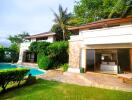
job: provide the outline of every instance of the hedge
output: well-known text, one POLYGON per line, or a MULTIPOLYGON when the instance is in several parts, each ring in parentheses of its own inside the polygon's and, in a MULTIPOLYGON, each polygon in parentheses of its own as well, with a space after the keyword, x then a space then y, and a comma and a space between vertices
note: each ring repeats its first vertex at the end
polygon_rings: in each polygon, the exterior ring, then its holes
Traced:
POLYGON ((49 44, 48 51, 48 55, 50 59, 50 61, 51 59, 53 63, 53 67, 56 67, 63 64, 68 63, 68 56, 69 58, 68 51, 68 42, 66 41, 62 41, 60 42, 55 42, 50 45, 49 44))
POLYGON ((16 68, 14 69, 0 70, 0 88, 1 86, 3 90, 1 91, 5 91, 7 86, 10 82, 17 82, 18 83, 18 87, 21 81, 22 81, 29 71, 29 69, 25 68, 16 68))
POLYGON ((47 47, 51 44, 48 42, 32 42, 29 47, 29 49, 30 51, 38 54, 39 53, 45 53, 43 54, 47 55, 47 47))
POLYGON ((36 53, 37 55, 37 62, 40 68, 45 69, 49 69, 53 67, 57 67, 63 64, 68 63, 68 41, 61 41, 59 42, 50 43, 48 42, 35 42, 31 43, 30 48, 29 46, 30 51, 36 53), (47 67, 49 68, 46 68, 47 67))
POLYGON ((46 70, 52 66, 52 62, 49 58, 49 57, 42 54, 38 54, 38 60, 37 61, 39 68, 46 70))

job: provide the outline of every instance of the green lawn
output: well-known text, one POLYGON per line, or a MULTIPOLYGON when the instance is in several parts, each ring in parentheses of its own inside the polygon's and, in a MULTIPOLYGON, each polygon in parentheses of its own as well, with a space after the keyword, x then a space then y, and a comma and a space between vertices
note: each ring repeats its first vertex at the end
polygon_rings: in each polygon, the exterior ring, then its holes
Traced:
POLYGON ((0 95, 0 100, 8 99, 9 100, 132 100, 132 93, 119 91, 109 90, 97 88, 81 86, 68 84, 61 83, 52 81, 48 81, 39 79, 36 84, 28 86, 26 86, 16 89, 10 91, 4 94, 0 95))

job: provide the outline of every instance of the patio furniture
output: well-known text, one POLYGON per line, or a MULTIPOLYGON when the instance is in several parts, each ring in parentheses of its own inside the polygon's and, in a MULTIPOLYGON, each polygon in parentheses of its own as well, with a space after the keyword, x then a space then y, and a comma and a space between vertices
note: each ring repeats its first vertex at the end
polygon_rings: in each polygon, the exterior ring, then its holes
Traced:
POLYGON ((113 74, 117 74, 118 72, 118 68, 116 64, 114 63, 116 62, 102 62, 101 66, 100 67, 101 72, 109 73, 113 74))

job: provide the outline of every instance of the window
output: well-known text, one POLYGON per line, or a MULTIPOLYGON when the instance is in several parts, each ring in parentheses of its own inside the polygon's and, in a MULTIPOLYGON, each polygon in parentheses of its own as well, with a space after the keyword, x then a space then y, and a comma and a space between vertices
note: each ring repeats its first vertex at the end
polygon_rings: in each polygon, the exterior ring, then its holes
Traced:
POLYGON ((49 38, 47 37, 39 37, 41 38, 36 38, 36 42, 37 41, 47 40, 49 38))

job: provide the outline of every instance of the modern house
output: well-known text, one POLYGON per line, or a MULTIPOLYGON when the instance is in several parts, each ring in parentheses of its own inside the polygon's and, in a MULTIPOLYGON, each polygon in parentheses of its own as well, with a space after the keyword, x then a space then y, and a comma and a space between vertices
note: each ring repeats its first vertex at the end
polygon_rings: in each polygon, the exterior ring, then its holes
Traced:
POLYGON ((44 32, 46 33, 42 33, 34 35, 33 35, 26 37, 27 42, 21 43, 20 48, 19 58, 18 63, 29 62, 33 62, 31 63, 36 62, 37 58, 37 55, 29 51, 29 47, 31 43, 37 41, 35 42, 39 41, 38 42, 44 41, 49 42, 51 43, 55 41, 55 33, 51 32, 44 32))
POLYGON ((70 72, 74 72, 78 73, 80 72, 80 68, 84 68, 85 72, 89 71, 96 72, 109 73, 113 74, 117 74, 119 69, 125 72, 132 72, 132 18, 116 18, 114 19, 107 19, 95 22, 90 23, 85 25, 74 27, 69 27, 69 31, 70 29, 75 35, 71 36, 69 42, 69 66, 70 66, 68 70, 70 72))

